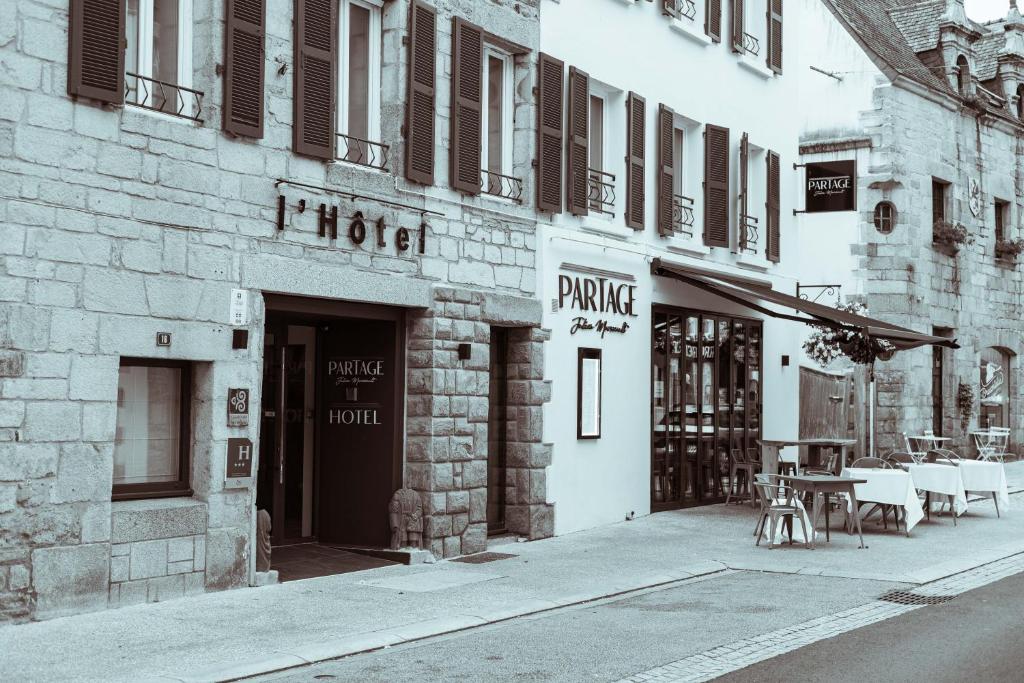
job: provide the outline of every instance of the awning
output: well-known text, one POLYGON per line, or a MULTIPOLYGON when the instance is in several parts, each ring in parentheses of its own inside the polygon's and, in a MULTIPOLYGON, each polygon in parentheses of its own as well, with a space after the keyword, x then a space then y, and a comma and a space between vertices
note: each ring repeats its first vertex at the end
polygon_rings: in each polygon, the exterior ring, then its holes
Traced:
POLYGON ((898 349, 907 349, 930 345, 959 348, 955 340, 921 333, 877 319, 854 314, 773 290, 769 287, 756 284, 745 278, 733 278, 728 275, 666 263, 656 258, 651 265, 654 274, 672 278, 748 308, 776 318, 791 320, 811 325, 824 325, 841 329, 855 329, 866 332, 870 337, 889 341, 898 349), (772 305, 794 310, 805 315, 801 316, 774 309, 772 305))

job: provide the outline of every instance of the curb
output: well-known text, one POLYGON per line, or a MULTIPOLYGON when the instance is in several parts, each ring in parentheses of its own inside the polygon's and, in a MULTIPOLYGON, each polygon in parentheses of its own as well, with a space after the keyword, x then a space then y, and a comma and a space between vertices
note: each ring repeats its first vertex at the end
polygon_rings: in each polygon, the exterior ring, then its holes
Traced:
POLYGON ((404 644, 492 624, 650 589, 668 586, 695 578, 726 572, 730 569, 722 562, 702 561, 690 565, 689 569, 648 575, 634 582, 624 582, 593 591, 574 594, 552 600, 529 600, 515 606, 478 614, 463 614, 425 620, 397 627, 347 636, 334 642, 312 645, 288 651, 278 651, 263 659, 242 664, 202 670, 187 676, 166 676, 170 680, 191 683, 229 682, 259 675, 264 675, 404 644))

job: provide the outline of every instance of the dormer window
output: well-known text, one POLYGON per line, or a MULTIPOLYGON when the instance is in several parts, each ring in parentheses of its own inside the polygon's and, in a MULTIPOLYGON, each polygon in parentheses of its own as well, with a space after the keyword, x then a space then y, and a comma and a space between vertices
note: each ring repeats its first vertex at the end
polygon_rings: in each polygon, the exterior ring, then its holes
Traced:
POLYGON ((957 58, 956 67, 957 88, 960 96, 967 97, 970 93, 970 68, 967 60, 965 56, 961 55, 957 58))

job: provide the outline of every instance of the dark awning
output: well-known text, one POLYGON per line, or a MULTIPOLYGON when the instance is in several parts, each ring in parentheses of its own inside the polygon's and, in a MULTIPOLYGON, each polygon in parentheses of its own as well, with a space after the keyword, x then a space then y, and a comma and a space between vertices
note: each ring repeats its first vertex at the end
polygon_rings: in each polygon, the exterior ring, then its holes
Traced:
POLYGON ((780 292, 758 284, 748 278, 734 277, 710 271, 666 263, 656 257, 652 264, 652 272, 657 275, 673 278, 738 304, 773 317, 810 324, 865 331, 871 337, 888 341, 899 349, 907 349, 930 345, 960 348, 955 340, 921 333, 880 320, 854 314, 780 292), (792 309, 811 317, 800 316, 772 309, 770 304, 792 309))

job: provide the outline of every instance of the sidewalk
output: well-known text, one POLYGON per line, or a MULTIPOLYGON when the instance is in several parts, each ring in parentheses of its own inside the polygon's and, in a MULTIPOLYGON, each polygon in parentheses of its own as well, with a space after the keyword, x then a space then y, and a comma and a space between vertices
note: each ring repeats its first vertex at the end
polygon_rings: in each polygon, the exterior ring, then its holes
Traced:
MULTIPOLYGON (((479 565, 447 561, 431 565, 395 566, 268 587, 207 594, 197 597, 0 628, 0 680, 224 680, 340 656, 727 569, 809 574, 921 584, 1024 551, 1024 496, 1011 496, 1011 507, 997 520, 991 500, 972 502, 956 528, 948 516, 921 522, 908 537, 865 524, 866 550, 857 549, 857 539, 835 528, 831 542, 811 551, 798 546, 770 550, 754 546, 752 532, 756 514, 747 506, 717 506, 658 514, 593 530, 530 543, 508 543, 489 550, 515 556, 479 565)), ((1012 491, 1022 489, 1024 462, 1006 465, 1012 491)))

